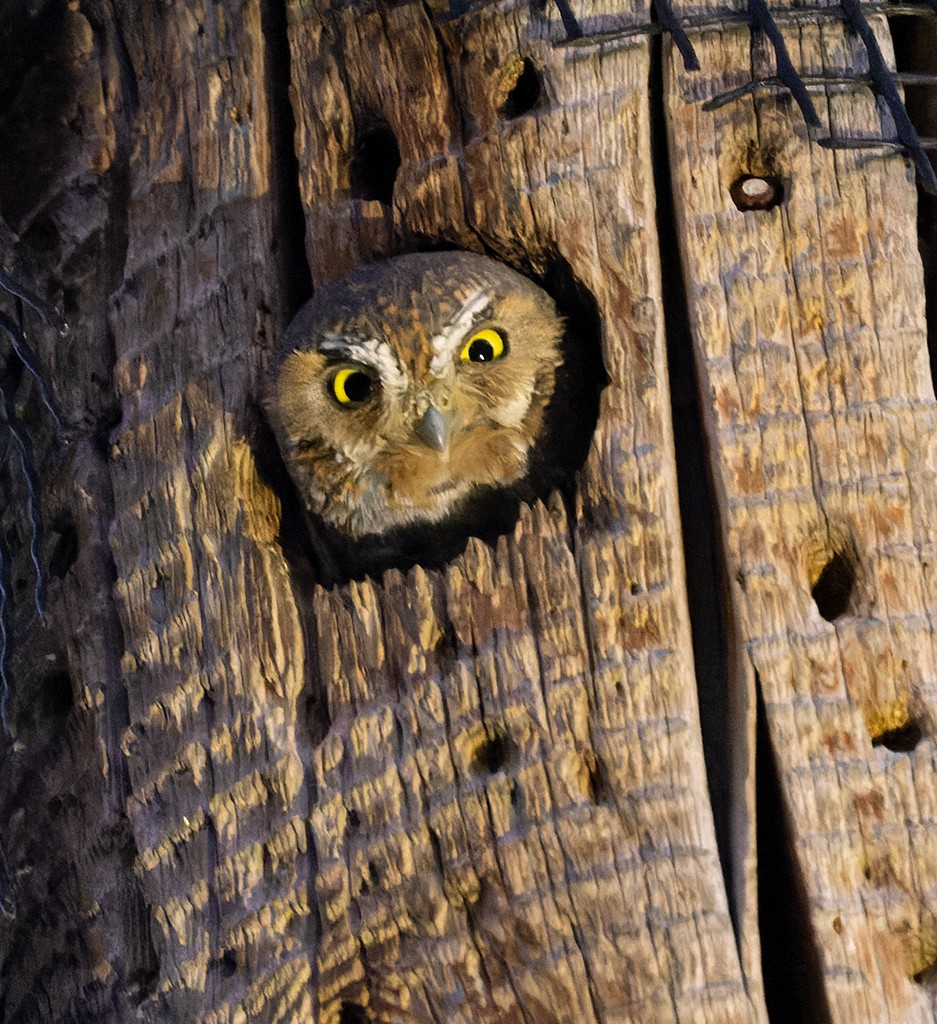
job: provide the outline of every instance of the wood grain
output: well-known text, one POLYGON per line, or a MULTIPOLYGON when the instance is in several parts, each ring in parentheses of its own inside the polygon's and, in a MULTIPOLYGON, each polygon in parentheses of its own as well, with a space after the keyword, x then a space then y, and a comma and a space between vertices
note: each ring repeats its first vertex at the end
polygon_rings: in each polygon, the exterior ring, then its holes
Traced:
MULTIPOLYGON (((705 72, 688 77, 670 55, 667 99, 675 199, 706 424, 720 511, 737 644, 736 695, 748 728, 748 765, 739 764, 736 794, 741 822, 752 813, 755 702, 762 699, 810 925, 809 943, 820 964, 814 1011, 833 1021, 935 1019, 935 991, 926 974, 934 959, 934 749, 932 739, 934 666, 932 561, 934 537, 935 408, 926 347, 921 263, 916 248, 916 197, 912 173, 902 157, 829 150, 806 140, 797 108, 763 92, 707 115, 700 101, 739 84, 748 61, 757 77, 771 61, 742 31, 701 34, 694 40, 705 72), (729 187, 742 174, 775 175, 784 181, 785 202, 770 211, 740 212, 729 197, 729 187), (821 575, 833 559, 840 568, 839 601, 826 606, 821 575)), ((861 46, 835 22, 784 32, 795 66, 814 75, 867 66, 861 46)), ((824 126, 839 135, 873 136, 883 128, 870 90, 814 92, 824 126)), ((753 900, 755 862, 750 858, 738 883, 753 900)))
MULTIPOLYGON (((555 11, 537 17, 527 5, 488 7, 457 22, 430 21, 421 5, 337 7, 307 3, 290 8, 299 162, 314 279, 328 280, 355 262, 430 242, 481 247, 536 273, 563 262, 598 302, 608 384, 571 524, 561 505, 531 510, 495 550, 474 542, 445 575, 417 572, 315 596, 319 679, 327 695, 331 726, 316 759, 316 894, 324 912, 318 996, 323 1021, 338 1021, 342 1005, 358 1007, 375 1021, 760 1020, 760 1000, 747 995, 726 902, 705 789, 679 540, 651 181, 646 44, 567 49, 555 11), (402 158, 390 205, 352 195, 348 174, 369 119, 391 127, 402 158), (506 120, 502 107, 524 57, 541 75, 542 101, 525 115, 506 120)), ((596 6, 591 25, 607 24, 611 13, 596 6)))

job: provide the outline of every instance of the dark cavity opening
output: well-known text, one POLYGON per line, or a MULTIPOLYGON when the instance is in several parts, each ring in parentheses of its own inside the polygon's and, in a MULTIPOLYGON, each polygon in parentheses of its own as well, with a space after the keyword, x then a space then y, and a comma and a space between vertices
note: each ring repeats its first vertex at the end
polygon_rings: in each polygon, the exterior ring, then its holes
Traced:
POLYGON ((380 122, 362 130, 359 135, 351 162, 351 188, 353 198, 364 200, 377 200, 386 205, 392 204, 395 180, 401 163, 401 156, 395 135, 388 125, 380 122))
POLYGON ((758 917, 764 990, 769 1021, 777 1024, 830 1024, 831 1016, 823 985, 823 977, 815 938, 810 922, 806 890, 796 857, 791 826, 784 800, 779 770, 773 749, 761 685, 756 673, 756 836, 758 879, 758 917))
POLYGON ((588 778, 588 795, 590 802, 597 805, 610 803, 612 798, 611 789, 607 771, 600 759, 596 758, 594 763, 590 768, 588 778))
MULTIPOLYGON (((325 523, 305 515, 268 425, 259 430, 255 445, 260 470, 284 503, 281 530, 290 530, 293 551, 305 550, 313 581, 329 588, 369 576, 377 580, 389 567, 406 571, 418 564, 427 569, 440 569, 461 554, 471 536, 493 545, 498 537, 514 530, 522 502, 532 503, 558 490, 573 525, 576 475, 587 457, 598 418, 601 393, 607 382, 601 348, 601 323, 595 299, 560 256, 549 255, 543 273, 535 273, 529 265, 515 268, 537 282, 554 300, 566 327, 552 400, 546 410, 540 436, 530 454, 527 477, 511 487, 479 488, 445 519, 429 527, 425 522, 352 539, 325 523), (294 532, 297 526, 306 533, 305 541, 294 532), (300 510, 295 520, 288 507, 300 510)), ((583 517, 596 519, 603 514, 600 507, 587 509, 583 517)))
POLYGON ((918 721, 911 719, 900 727, 886 731, 872 737, 872 746, 883 746, 890 751, 898 753, 910 753, 916 748, 923 738, 923 730, 918 721))
POLYGON ((237 958, 233 951, 226 951, 222 956, 220 962, 220 972, 223 978, 229 978, 235 975, 237 971, 237 958))
POLYGON ((925 967, 913 974, 912 981, 917 984, 932 989, 937 989, 937 960, 930 963, 925 967))
POLYGON ((339 1016, 339 1024, 368 1024, 369 1018, 364 1007, 356 1003, 346 1001, 341 1004, 339 1016))
POLYGON ((502 733, 496 732, 480 744, 474 753, 471 764, 471 771, 477 775, 492 775, 503 769, 515 760, 517 748, 511 739, 502 733))
POLYGON ((37 693, 40 702, 39 707, 42 718, 60 722, 66 718, 73 706, 73 692, 71 679, 69 673, 61 670, 56 670, 44 676, 39 686, 37 693))
POLYGON ((269 106, 274 232, 273 254, 282 298, 285 318, 289 320, 312 293, 311 277, 305 251, 305 217, 299 189, 299 167, 294 145, 295 121, 289 95, 291 57, 287 29, 286 4, 281 0, 261 0, 261 25, 264 38, 264 75, 269 106))
POLYGON ((811 593, 820 614, 826 621, 833 622, 847 612, 856 580, 856 570, 850 559, 841 552, 834 552, 822 570, 813 587, 811 593))
POLYGON ((532 61, 528 58, 523 58, 521 70, 516 80, 510 89, 501 107, 500 116, 506 120, 514 119, 528 113, 542 104, 542 84, 540 76, 532 61))
MULTIPOLYGON (((937 383, 937 197, 922 189, 918 178, 918 242, 924 270, 924 287, 927 334, 932 380, 937 383)), ((937 21, 933 17, 903 16, 894 15, 887 17, 894 47, 896 69, 899 75, 937 72, 937 21)), ((937 84, 903 82, 905 108, 920 137, 937 137, 937 84)), ((937 167, 937 154, 932 149, 928 154, 931 163, 937 167)))
POLYGON ((49 571, 52 576, 60 579, 64 577, 77 559, 79 551, 79 546, 77 530, 70 512, 64 512, 53 523, 52 530, 54 545, 49 561, 49 571))

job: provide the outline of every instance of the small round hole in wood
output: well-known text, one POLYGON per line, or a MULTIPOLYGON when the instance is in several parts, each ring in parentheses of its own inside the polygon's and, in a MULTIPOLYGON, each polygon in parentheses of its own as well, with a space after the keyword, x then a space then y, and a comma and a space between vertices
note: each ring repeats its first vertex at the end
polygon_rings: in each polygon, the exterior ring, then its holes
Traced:
POLYGON ((847 612, 856 582, 856 571, 852 562, 843 552, 834 551, 818 575, 812 587, 811 593, 820 614, 826 621, 833 622, 847 612))
POLYGON ((741 175, 729 188, 730 195, 737 209, 744 212, 769 210, 781 204, 784 199, 784 186, 779 178, 772 176, 741 175))
POLYGON ((495 733, 480 743, 472 758, 471 765, 472 772, 477 775, 492 775, 506 767, 513 761, 517 750, 516 745, 508 737, 501 733, 495 733))

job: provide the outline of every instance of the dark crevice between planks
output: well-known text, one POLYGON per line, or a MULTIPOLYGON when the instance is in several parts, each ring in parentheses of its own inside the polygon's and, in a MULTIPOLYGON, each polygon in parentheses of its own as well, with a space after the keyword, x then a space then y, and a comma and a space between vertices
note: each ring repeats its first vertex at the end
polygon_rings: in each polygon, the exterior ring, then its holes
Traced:
POLYGON ((689 607, 704 756, 719 855, 734 928, 738 937, 740 919, 734 896, 738 887, 734 880, 742 865, 733 864, 732 820, 734 795, 731 791, 733 748, 737 753, 739 738, 730 735, 731 712, 726 607, 726 571, 719 542, 720 532, 696 374, 685 287, 682 272, 669 163, 663 87, 663 63, 661 38, 653 39, 650 80, 651 141, 657 208, 657 225, 662 269, 664 314, 678 488, 689 607))
POLYGON ((830 1024, 831 1015, 825 991, 817 941, 811 926, 807 895, 794 848, 791 826, 785 804, 779 771, 773 748, 761 684, 756 672, 755 677, 756 716, 756 840, 758 875, 758 915, 764 992, 769 1020, 774 1024, 830 1024))
MULTIPOLYGON (((270 126, 272 207, 276 277, 280 290, 278 331, 285 331, 294 314, 313 295, 313 284, 306 253, 305 215, 299 185, 299 163, 294 147, 295 119, 290 99, 291 61, 285 0, 261 0, 261 24, 265 47, 264 73, 270 126)), ((300 498, 282 459, 276 440, 258 401, 253 410, 254 429, 251 444, 259 474, 281 503, 279 544, 290 569, 294 595, 303 628, 306 657, 304 709, 309 738, 315 746, 324 737, 330 725, 325 694, 314 668, 317 664, 312 596, 317 582, 327 581, 330 569, 322 563, 310 541, 300 498)))
POLYGON ((274 255, 281 295, 281 308, 284 318, 283 329, 299 308, 312 294, 313 286, 305 248, 305 219, 299 186, 299 166, 294 147, 295 120, 289 96, 291 64, 285 0, 261 0, 261 25, 265 46, 264 73, 269 112, 271 156, 271 181, 273 192, 273 221, 275 241, 274 255))
MULTIPOLYGON (((937 197, 922 189, 918 177, 918 242, 924 270, 925 303, 927 326, 927 336, 932 382, 937 388, 937 197)), ((891 15, 888 20, 894 47, 896 70, 900 73, 937 73, 937 21, 931 17, 891 15)), ((905 108, 920 137, 937 137, 937 83, 921 84, 904 84, 905 108)), ((931 163, 937 163, 934 150, 929 152, 931 163)))

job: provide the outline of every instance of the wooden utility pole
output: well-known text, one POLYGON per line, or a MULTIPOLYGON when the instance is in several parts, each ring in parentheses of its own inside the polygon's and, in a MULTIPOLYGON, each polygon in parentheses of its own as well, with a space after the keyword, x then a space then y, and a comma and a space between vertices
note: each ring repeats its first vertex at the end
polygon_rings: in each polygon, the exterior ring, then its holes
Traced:
MULTIPOLYGON (((610 0, 568 3, 58 0, 10 3, 3 9, 0 192, 5 269, 62 308, 71 330, 64 340, 12 297, 3 307, 26 326, 69 427, 62 434, 11 356, 2 384, 33 439, 41 491, 38 557, 47 591, 43 616, 34 615, 29 490, 12 442, 1 476, 3 544, 10 550, 7 739, 0 776, 0 1020, 12 1022, 619 1024, 626 1022, 921 1022, 937 1020, 937 789, 934 771, 937 457, 912 166, 899 152, 829 146, 826 137, 879 137, 898 122, 867 85, 839 81, 876 63, 844 8, 779 21, 792 65, 809 86, 818 128, 782 87, 742 88, 784 70, 755 2, 737 16, 712 3, 674 8, 700 67, 657 32, 663 12, 610 0), (448 566, 321 588, 306 553, 304 525, 261 409, 273 343, 312 289, 382 255, 442 247, 484 251, 541 280, 594 343, 599 422, 573 497, 523 508, 516 529, 491 546, 474 539, 448 566)), ((888 62, 889 34, 881 17, 872 22, 888 62)))

